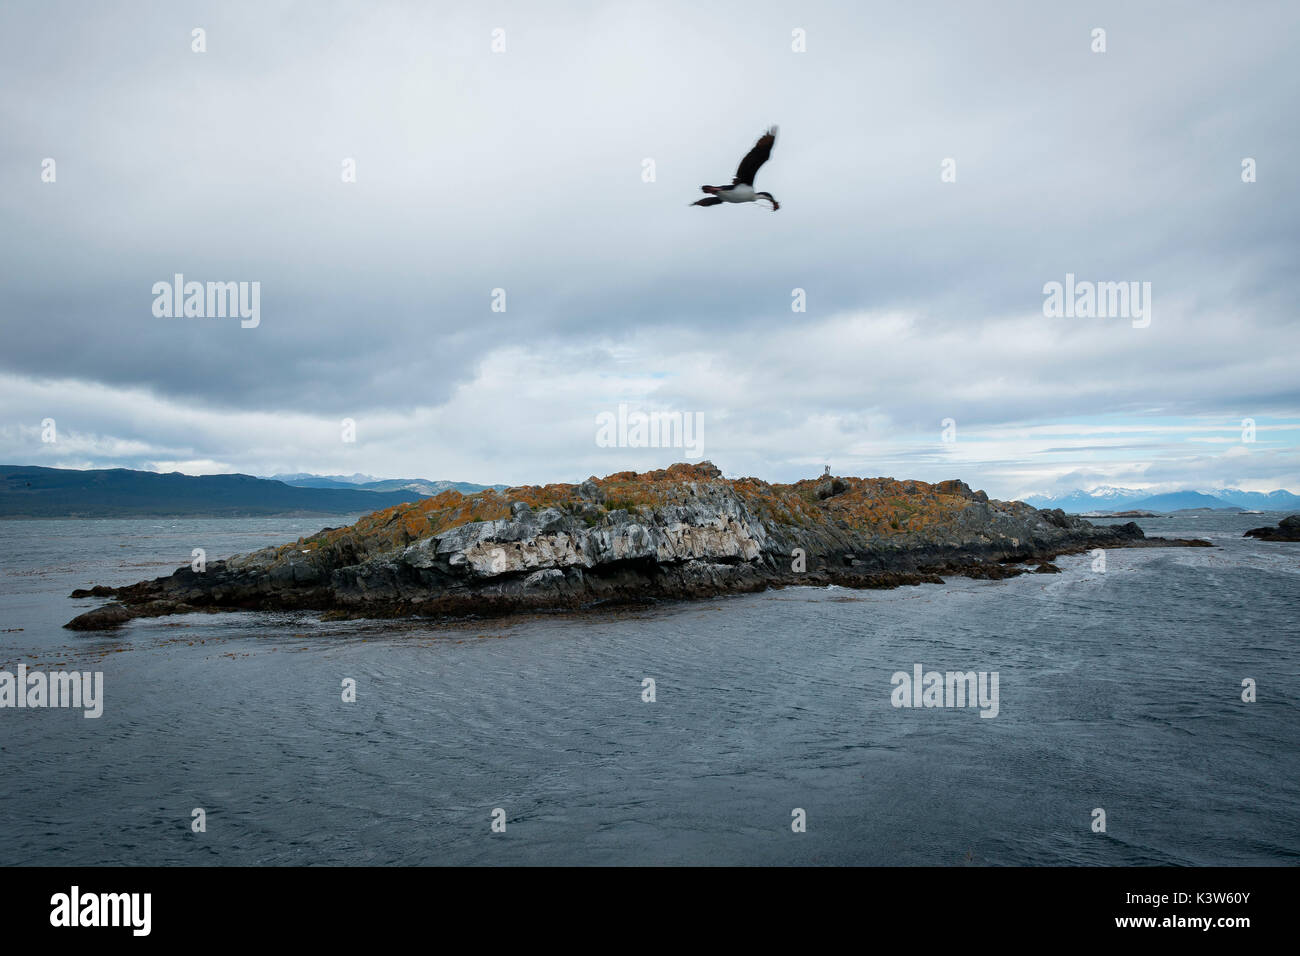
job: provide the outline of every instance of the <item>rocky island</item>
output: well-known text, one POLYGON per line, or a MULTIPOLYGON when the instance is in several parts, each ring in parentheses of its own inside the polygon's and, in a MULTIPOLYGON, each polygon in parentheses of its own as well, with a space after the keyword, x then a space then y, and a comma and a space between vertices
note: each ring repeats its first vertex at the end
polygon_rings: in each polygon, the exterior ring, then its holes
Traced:
POLYGON ((89 631, 117 626, 134 618, 217 610, 312 610, 343 617, 456 617, 712 596, 793 585, 838 585, 866 589, 941 582, 944 574, 998 579, 1033 571, 1050 574, 1054 556, 1102 548, 1186 545, 1209 546, 1207 542, 1147 538, 1134 522, 1104 528, 1061 512, 991 499, 958 480, 931 483, 884 478, 822 477, 783 486, 752 478, 728 479, 706 461, 646 473, 622 472, 580 483, 489 490, 466 496, 454 491, 374 512, 344 528, 328 528, 289 544, 209 563, 201 573, 186 566, 166 577, 118 588, 98 586, 71 596, 113 598, 112 602, 74 618, 65 627, 89 631))
POLYGON ((1300 541, 1300 515, 1291 515, 1282 519, 1277 527, 1264 527, 1252 529, 1245 532, 1243 536, 1270 541, 1295 542, 1300 541))

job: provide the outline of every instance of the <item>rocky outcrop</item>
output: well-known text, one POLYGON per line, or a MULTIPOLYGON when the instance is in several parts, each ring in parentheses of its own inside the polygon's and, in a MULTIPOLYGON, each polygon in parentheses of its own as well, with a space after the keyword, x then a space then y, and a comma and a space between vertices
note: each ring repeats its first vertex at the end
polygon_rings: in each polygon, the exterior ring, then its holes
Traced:
POLYGON ((115 602, 68 622, 71 629, 111 628, 132 617, 217 609, 311 609, 344 616, 462 616, 708 596, 797 584, 885 587, 941 581, 944 574, 997 579, 1027 572, 1029 561, 1047 574, 1054 555, 1101 548, 1188 543, 1146 539, 1136 524, 1101 528, 1057 510, 1040 511, 1020 502, 999 502, 959 481, 927 482, 830 477, 777 486, 752 478, 727 480, 708 462, 641 474, 624 472, 580 483, 488 490, 467 497, 453 491, 365 516, 352 526, 324 530, 299 541, 208 564, 204 573, 181 567, 174 575, 121 588, 76 593, 112 596, 115 602))
POLYGON ((1252 537, 1262 540, 1288 542, 1300 541, 1300 515, 1290 515, 1280 521, 1278 527, 1263 527, 1249 530, 1244 533, 1243 537, 1252 537))

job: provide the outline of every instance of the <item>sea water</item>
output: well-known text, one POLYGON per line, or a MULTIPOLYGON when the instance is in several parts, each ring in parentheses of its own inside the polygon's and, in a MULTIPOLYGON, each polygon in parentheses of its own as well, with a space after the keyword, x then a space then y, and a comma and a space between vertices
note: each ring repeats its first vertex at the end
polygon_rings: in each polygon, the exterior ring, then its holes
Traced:
POLYGON ((349 519, 3 521, 0 525, 0 669, 103 673, 102 716, 52 708, 0 709, 0 864, 818 864, 1039 865, 1296 864, 1300 844, 1300 545, 1241 538, 1245 528, 1275 524, 1281 514, 1138 519, 1148 534, 1206 537, 1215 549, 1125 549, 1060 558, 1061 573, 873 591, 801 587, 692 603, 466 622, 320 621, 315 613, 218 613, 135 620, 116 632, 74 633, 60 625, 100 601, 69 599, 72 588, 133 583, 187 565, 200 546, 210 560, 282 542, 349 519), (997 673, 999 702, 992 720, 975 707, 895 707, 894 675, 923 671, 997 673))

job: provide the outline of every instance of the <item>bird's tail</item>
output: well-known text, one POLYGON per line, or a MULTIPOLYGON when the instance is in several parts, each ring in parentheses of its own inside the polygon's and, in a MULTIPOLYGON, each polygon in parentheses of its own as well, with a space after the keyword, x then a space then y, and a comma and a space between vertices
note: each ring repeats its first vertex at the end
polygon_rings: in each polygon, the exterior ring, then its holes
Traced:
POLYGON ((714 186, 710 185, 703 185, 701 188, 704 193, 711 194, 716 194, 721 191, 721 187, 714 186))

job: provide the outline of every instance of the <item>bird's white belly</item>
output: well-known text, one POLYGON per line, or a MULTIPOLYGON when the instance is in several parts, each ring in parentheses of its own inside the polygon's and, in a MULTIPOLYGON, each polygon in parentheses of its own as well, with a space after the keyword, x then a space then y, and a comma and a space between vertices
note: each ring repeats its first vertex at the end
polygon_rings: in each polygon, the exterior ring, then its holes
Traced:
POLYGON ((727 202, 745 202, 754 201, 756 193, 752 185, 741 184, 733 187, 732 189, 719 192, 718 196, 727 202))

